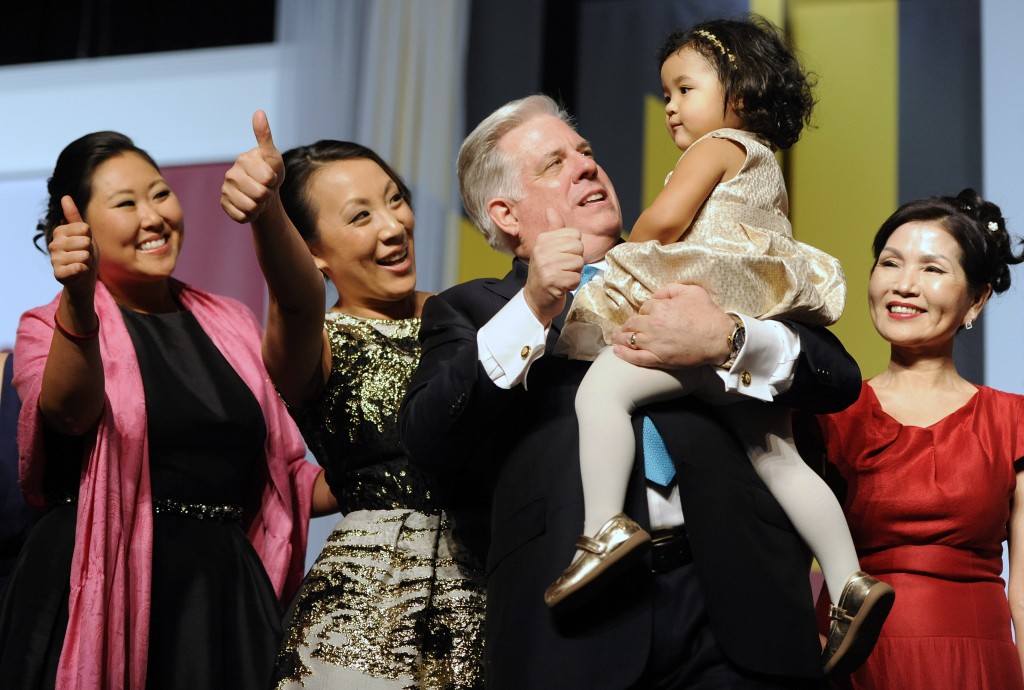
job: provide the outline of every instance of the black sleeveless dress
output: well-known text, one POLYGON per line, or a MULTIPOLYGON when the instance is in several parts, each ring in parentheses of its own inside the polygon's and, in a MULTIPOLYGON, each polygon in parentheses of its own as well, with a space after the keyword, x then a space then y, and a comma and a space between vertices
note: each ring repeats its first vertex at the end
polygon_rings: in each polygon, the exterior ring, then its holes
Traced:
MULTIPOLYGON (((261 688, 269 686, 273 662, 281 637, 280 608, 265 569, 243 530, 258 503, 265 470, 263 455, 266 425, 256 398, 189 312, 144 315, 121 309, 139 361, 145 393, 154 517, 151 613, 147 688, 261 688)), ((53 688, 68 618, 69 583, 77 514, 77 489, 86 438, 50 434, 46 439, 46 493, 52 509, 39 521, 22 551, 0 611, 0 684, 5 688, 53 688)))

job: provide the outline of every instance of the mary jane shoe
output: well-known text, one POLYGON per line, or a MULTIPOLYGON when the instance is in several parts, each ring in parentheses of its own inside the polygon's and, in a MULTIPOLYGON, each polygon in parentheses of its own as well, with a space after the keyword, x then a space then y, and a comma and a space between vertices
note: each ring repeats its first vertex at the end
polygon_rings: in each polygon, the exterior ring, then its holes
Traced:
POLYGON ((643 555, 645 548, 650 546, 651 539, 649 533, 629 517, 620 513, 607 521, 593 538, 581 534, 576 543, 579 553, 565 570, 547 589, 544 596, 545 602, 549 607, 554 607, 576 594, 614 567, 623 567, 643 555))
POLYGON ((895 592, 891 586, 857 570, 849 577, 836 606, 831 604, 829 611, 830 629, 822 654, 822 663, 826 675, 838 676, 850 674, 864 663, 876 643, 883 624, 894 602, 895 592))

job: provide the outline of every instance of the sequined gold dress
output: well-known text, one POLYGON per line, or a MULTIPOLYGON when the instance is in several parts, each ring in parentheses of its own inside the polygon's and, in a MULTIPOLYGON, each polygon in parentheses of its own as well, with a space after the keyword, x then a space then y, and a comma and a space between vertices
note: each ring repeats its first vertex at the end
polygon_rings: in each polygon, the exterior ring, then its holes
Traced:
POLYGON ((472 555, 453 538, 450 516, 435 505, 427 478, 407 462, 398 436, 397 411, 419 357, 419 319, 377 320, 331 312, 324 319, 332 350, 332 371, 320 401, 305 409, 292 411, 310 449, 325 468, 326 480, 340 503, 342 516, 304 581, 288 615, 284 640, 275 669, 276 688, 482 688, 484 590, 480 567, 472 555))
POLYGON ((843 310, 846 293, 845 279, 838 260, 817 249, 793 239, 788 215, 788 197, 782 172, 770 147, 755 135, 741 130, 719 129, 704 136, 736 141, 746 149, 746 162, 733 178, 717 185, 681 240, 664 246, 657 241, 620 244, 607 253, 605 274, 588 282, 575 295, 557 350, 572 358, 590 360, 610 341, 612 335, 660 286, 675 282, 701 284, 722 309, 760 318, 788 318, 811 324, 826 325, 836 322, 843 310))

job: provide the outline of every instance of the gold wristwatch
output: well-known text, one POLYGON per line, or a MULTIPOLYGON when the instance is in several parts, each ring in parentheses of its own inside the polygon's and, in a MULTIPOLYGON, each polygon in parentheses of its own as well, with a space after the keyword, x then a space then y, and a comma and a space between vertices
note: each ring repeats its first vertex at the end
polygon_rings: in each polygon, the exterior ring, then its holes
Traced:
POLYGON ((726 313, 734 321, 734 330, 727 336, 727 340, 730 350, 729 358, 718 367, 725 370, 730 370, 735 363, 739 353, 744 345, 746 335, 744 323, 740 317, 732 313, 726 313))

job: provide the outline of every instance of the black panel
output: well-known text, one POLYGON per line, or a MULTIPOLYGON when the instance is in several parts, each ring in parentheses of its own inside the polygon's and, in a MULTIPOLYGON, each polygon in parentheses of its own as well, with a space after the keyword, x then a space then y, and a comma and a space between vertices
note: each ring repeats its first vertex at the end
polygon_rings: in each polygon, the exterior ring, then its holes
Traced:
MULTIPOLYGON (((898 194, 900 203, 923 197, 954 194, 966 187, 973 187, 984 195, 982 172, 980 10, 979 0, 902 0, 899 4, 899 167, 898 194)), ((954 356, 959 371, 968 380, 981 383, 984 377, 984 328, 976 328, 958 335, 954 356)))
POLYGON ((740 16, 749 10, 749 3, 745 0, 585 0, 580 7, 580 23, 578 69, 576 88, 577 117, 580 133, 592 143, 599 161, 613 181, 622 207, 625 230, 631 228, 639 214, 642 197, 643 120, 644 97, 650 93, 661 99, 660 68, 656 56, 664 40, 672 30, 683 28, 705 19, 740 16))
POLYGON ((0 32, 0 65, 168 51, 270 42, 274 41, 275 0, 189 0, 9 0, 4 3, 0 32))
POLYGON ((466 69, 466 134, 495 109, 509 101, 542 91, 543 81, 542 61, 544 41, 544 23, 547 0, 473 0, 471 7, 469 45, 466 69))

